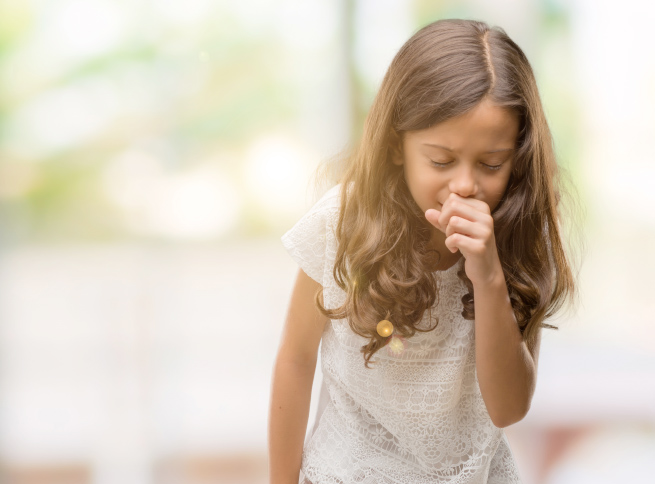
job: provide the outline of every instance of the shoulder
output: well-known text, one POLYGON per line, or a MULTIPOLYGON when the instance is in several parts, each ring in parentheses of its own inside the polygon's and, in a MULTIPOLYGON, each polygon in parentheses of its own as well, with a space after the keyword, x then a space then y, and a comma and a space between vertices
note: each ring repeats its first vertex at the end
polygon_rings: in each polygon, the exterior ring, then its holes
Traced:
POLYGON ((340 209, 341 198, 343 190, 343 185, 340 183, 327 190, 317 202, 314 206, 315 209, 336 210, 340 209))
POLYGON ((337 184, 326 191, 313 205, 305 214, 301 219, 310 220, 321 220, 325 225, 325 226, 333 229, 338 219, 341 207, 342 188, 342 184, 337 184))
POLYGON ((331 264, 336 253, 336 231, 340 210, 342 187, 339 183, 326 191, 320 198, 281 238, 282 243, 285 248, 307 274, 319 283, 323 284, 323 274, 328 264, 331 264))

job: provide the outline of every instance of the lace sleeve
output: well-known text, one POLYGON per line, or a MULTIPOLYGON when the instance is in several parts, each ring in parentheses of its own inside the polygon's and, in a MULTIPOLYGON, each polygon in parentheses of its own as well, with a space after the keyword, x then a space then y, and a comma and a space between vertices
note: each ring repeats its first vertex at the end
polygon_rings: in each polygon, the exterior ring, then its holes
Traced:
POLYGON ((328 252, 334 251, 329 242, 334 240, 334 228, 336 217, 338 218, 340 185, 336 185, 325 193, 321 199, 288 231, 280 238, 284 247, 305 273, 320 284, 324 286, 324 277, 331 272, 332 268, 327 266, 330 259, 328 252))

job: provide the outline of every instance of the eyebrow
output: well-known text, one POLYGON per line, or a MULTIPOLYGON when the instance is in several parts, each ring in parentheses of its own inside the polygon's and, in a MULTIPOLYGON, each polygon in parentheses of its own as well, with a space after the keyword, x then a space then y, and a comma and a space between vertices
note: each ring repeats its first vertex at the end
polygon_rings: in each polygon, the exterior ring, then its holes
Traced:
MULTIPOLYGON (((444 149, 448 151, 453 152, 453 150, 447 147, 435 144, 428 143, 424 143, 424 145, 440 148, 444 149)), ((485 152, 489 154, 494 153, 514 150, 514 148, 507 148, 503 149, 493 150, 485 152)))

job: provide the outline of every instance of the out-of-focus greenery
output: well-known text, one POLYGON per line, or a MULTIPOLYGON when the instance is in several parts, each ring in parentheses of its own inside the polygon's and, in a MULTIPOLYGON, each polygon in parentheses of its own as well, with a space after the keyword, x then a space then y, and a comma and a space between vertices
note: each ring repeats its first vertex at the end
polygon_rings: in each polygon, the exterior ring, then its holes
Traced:
MULTIPOLYGON (((198 160, 212 157, 228 174, 237 177, 229 155, 242 149, 253 134, 292 119, 298 109, 292 85, 285 76, 286 51, 271 33, 264 30, 259 34, 247 31, 221 2, 213 6, 206 16, 191 25, 164 18, 156 11, 148 11, 146 4, 124 5, 118 11, 123 24, 119 38, 111 48, 50 69, 39 69, 34 60, 64 53, 68 44, 56 38, 42 39, 40 29, 57 15, 57 7, 72 3, 59 0, 50 10, 35 2, 0 3, 0 135, 0 194, 2 237, 5 242, 37 240, 56 241, 113 239, 131 235, 121 210, 107 195, 103 179, 109 166, 125 151, 136 149, 151 153, 167 174, 183 171, 198 160), (115 103, 104 125, 70 140, 43 144, 36 136, 34 109, 39 114, 38 123, 48 123, 57 132, 58 124, 77 123, 66 119, 67 114, 50 107, 70 108, 76 116, 93 120, 95 108, 109 101, 115 103), (53 102, 43 105, 64 92, 64 100, 77 105, 53 102), (111 99, 100 99, 105 92, 111 99)), ((84 33, 69 32, 73 42, 85 42, 84 33)))

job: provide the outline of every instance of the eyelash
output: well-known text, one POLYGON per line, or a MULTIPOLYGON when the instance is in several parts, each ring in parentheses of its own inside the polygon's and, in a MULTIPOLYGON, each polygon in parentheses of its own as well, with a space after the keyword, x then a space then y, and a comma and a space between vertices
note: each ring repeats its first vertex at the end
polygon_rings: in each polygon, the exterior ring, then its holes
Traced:
MULTIPOLYGON (((485 164, 486 163, 481 163, 491 171, 496 171, 500 169, 502 166, 502 164, 494 166, 485 164)), ((439 163, 432 160, 429 161, 436 167, 442 168, 448 165, 453 162, 445 163, 439 163)))

